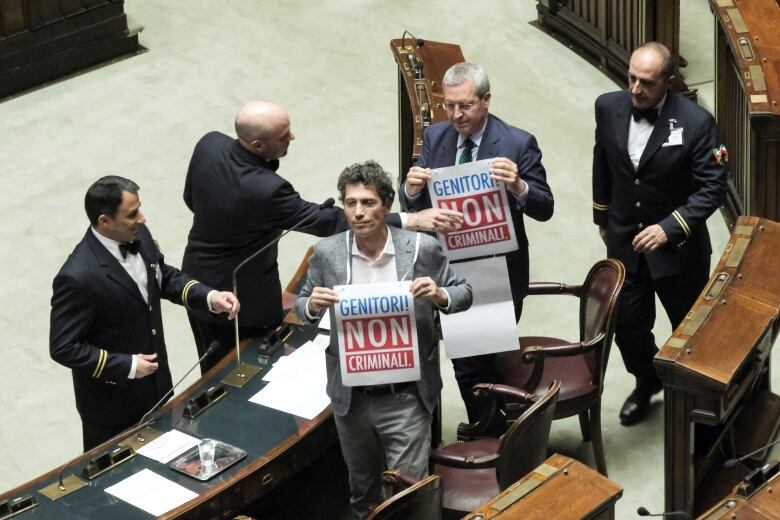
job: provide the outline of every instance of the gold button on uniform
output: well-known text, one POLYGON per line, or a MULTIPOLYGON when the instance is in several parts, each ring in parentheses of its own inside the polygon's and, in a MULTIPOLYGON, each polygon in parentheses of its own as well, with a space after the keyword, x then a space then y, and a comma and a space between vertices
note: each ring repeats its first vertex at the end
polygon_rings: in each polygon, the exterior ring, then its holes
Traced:
POLYGON ((639 184, 640 186, 641 182, 639 179, 635 179, 634 184, 638 186, 639 184))
POLYGON ((149 311, 151 312, 153 309, 154 308, 150 305, 148 308, 149 311))
POLYGON ((635 204, 636 209, 637 208, 640 208, 641 206, 641 202, 637 201, 635 204))
POLYGON ((640 230, 644 228, 645 227, 643 223, 639 223, 638 226, 638 227, 640 230))
POLYGON ((152 335, 156 335, 157 333, 156 329, 153 328, 151 331, 152 335))

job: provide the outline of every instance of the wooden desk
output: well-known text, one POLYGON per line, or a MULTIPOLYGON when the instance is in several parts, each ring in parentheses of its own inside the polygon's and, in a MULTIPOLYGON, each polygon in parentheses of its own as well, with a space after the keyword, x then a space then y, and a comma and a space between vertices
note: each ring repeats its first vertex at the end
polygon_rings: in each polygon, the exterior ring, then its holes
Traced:
MULTIPOLYGON (((60 467, 6 493, 0 493, 0 499, 13 499, 23 495, 31 495, 39 502, 36 507, 12 518, 16 520, 31 518, 94 520, 125 520, 150 517, 138 509, 106 493, 104 489, 146 468, 197 493, 199 497, 160 517, 167 519, 190 519, 197 520, 231 518, 245 506, 257 500, 293 475, 305 469, 311 461, 335 443, 337 437, 330 407, 310 421, 248 402, 249 398, 263 387, 262 377, 283 352, 301 345, 317 333, 312 327, 294 327, 291 334, 284 342, 286 347, 277 349, 266 365, 255 355, 261 339, 244 342, 242 350, 242 362, 265 366, 260 373, 242 388, 229 387, 229 393, 223 399, 194 419, 186 419, 182 415, 185 405, 190 398, 218 383, 234 366, 235 352, 228 356, 188 389, 169 402, 154 415, 155 421, 153 427, 164 432, 174 428, 199 438, 211 437, 247 450, 246 458, 206 483, 192 479, 139 454, 90 482, 88 486, 55 501, 50 500, 38 492, 44 486, 57 481, 60 467)), ((64 474, 80 474, 88 459, 85 455, 70 467, 64 474)), ((107 449, 117 445, 107 443, 101 447, 107 449)))
MULTIPOLYGON (((745 454, 763 445, 776 434, 780 412, 780 398, 769 391, 769 356, 779 329, 780 297, 780 224, 755 217, 740 217, 729 242, 707 285, 688 314, 656 355, 654 365, 665 385, 665 510, 699 514, 728 492, 745 473, 744 468, 723 468, 726 459, 745 454)), ((758 455, 754 462, 759 463, 766 456, 765 452, 758 455)))
POLYGON ((622 496, 623 488, 590 468, 577 461, 559 454, 554 454, 535 470, 491 500, 463 518, 463 520, 490 520, 496 518, 503 520, 578 520, 582 519, 595 520, 614 520, 614 504, 622 496))
POLYGON ((738 215, 752 215, 780 221, 780 48, 777 44, 777 36, 780 32, 780 6, 776 0, 710 0, 710 6, 715 16, 715 114, 719 130, 729 153, 729 193, 722 211, 731 228, 738 215))
POLYGON ((701 515, 697 520, 730 520, 734 519, 745 520, 780 520, 780 473, 776 473, 764 485, 759 487, 752 493, 744 489, 744 484, 739 484, 730 495, 724 498, 708 511, 701 515))

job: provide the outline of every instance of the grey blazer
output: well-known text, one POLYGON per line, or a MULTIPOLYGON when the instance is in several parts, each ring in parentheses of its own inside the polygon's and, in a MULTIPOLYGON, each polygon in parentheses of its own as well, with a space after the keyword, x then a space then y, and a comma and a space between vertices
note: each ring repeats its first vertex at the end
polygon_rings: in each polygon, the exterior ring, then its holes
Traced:
MULTIPOLYGON (((448 292, 450 299, 449 313, 464 311, 470 307, 472 302, 472 290, 467 281, 452 270, 438 242, 428 235, 420 234, 419 250, 415 261, 416 233, 389 227, 394 244, 396 268, 399 281, 406 274, 406 281, 427 275, 448 292)), ((314 287, 329 287, 350 283, 348 266, 353 237, 351 233, 349 246, 345 232, 321 240, 315 245, 305 283, 296 302, 296 312, 301 320, 309 322, 305 312, 307 301, 314 287)), ((428 300, 415 300, 415 311, 421 367, 421 380, 417 381, 418 390, 423 403, 430 413, 434 410, 442 384, 439 368, 438 343, 438 334, 434 319, 434 304, 428 300)), ((327 390, 335 415, 343 416, 349 411, 351 399, 351 388, 342 386, 337 333, 333 327, 330 337, 330 344, 326 351, 326 362, 328 379, 327 390)), ((335 318, 331 309, 331 323, 335 323, 335 318)))

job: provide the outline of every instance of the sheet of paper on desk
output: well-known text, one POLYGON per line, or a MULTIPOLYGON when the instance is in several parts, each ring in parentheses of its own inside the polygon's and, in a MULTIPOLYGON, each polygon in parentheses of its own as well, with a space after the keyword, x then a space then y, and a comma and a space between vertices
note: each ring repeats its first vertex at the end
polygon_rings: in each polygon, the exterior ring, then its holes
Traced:
POLYGON ((296 384, 287 384, 277 381, 268 384, 259 392, 249 399, 249 401, 310 420, 314 418, 330 404, 330 400, 326 394, 324 385, 320 387, 307 384, 301 380, 296 384))
POLYGON ((268 372, 263 376, 262 380, 270 382, 274 380, 283 379, 289 375, 288 362, 291 356, 282 356, 276 361, 268 372))
POLYGON ((259 392, 250 398, 251 402, 279 410, 308 419, 312 419, 322 411, 330 403, 325 391, 327 380, 324 351, 327 345, 321 340, 307 342, 290 355, 280 359, 263 379, 270 382, 259 392))
POLYGON ((171 430, 156 439, 150 443, 137 450, 138 453, 152 459, 165 464, 172 460, 175 457, 198 444, 200 440, 177 430, 171 430))
POLYGON ((197 494, 147 469, 143 470, 106 489, 106 492, 154 516, 159 516, 197 497, 197 494))

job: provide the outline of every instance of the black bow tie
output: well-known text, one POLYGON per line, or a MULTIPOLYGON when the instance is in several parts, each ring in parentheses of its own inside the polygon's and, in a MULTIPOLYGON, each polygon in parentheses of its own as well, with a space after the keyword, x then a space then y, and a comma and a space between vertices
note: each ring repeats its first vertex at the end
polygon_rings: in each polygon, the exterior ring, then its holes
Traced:
POLYGON ((140 244, 139 240, 135 240, 129 243, 119 244, 119 249, 123 259, 125 259, 128 253, 134 255, 139 252, 140 244))
POLYGON ((658 116, 658 109, 654 108, 643 110, 636 107, 632 105, 632 116, 635 122, 639 122, 643 119, 647 119, 648 123, 653 124, 656 120, 658 116))

